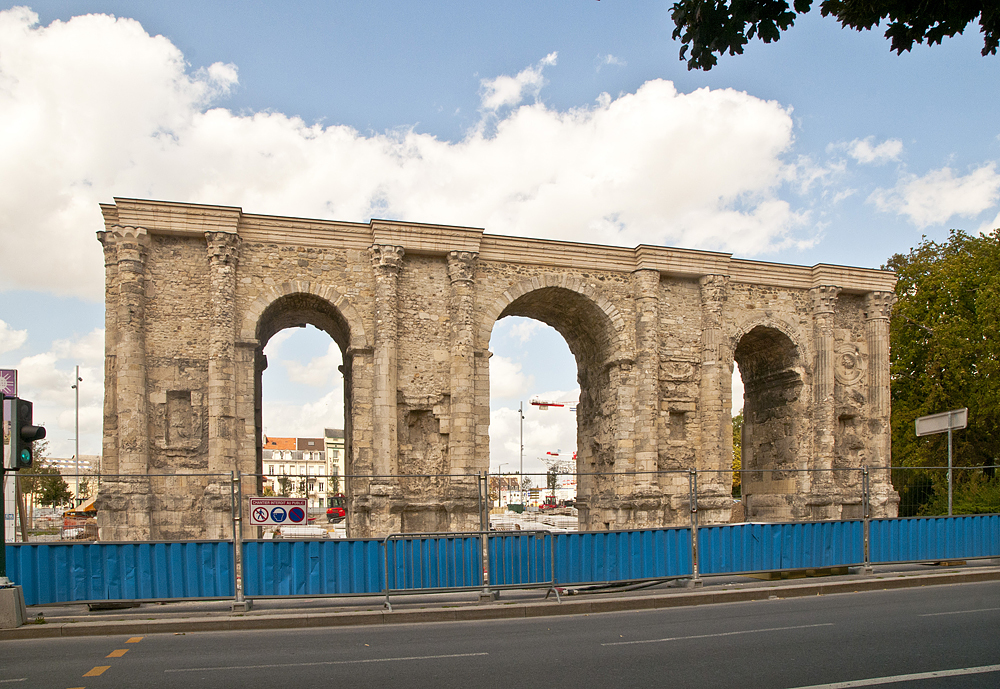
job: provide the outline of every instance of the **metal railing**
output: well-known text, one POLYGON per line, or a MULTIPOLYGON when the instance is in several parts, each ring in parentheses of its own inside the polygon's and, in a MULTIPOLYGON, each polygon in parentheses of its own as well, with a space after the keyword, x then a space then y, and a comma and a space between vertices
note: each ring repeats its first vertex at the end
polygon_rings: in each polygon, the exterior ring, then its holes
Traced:
MULTIPOLYGON (((149 529, 147 540, 36 540, 6 546, 9 577, 34 588, 25 595, 30 603, 107 600, 168 600, 231 598, 239 604, 252 597, 383 595, 387 604, 392 594, 479 590, 485 597, 503 588, 546 588, 547 594, 567 585, 688 578, 697 583, 702 576, 794 569, 860 566, 869 572, 873 564, 1000 557, 1000 505, 984 502, 990 513, 943 516, 925 513, 896 518, 884 515, 891 496, 884 476, 873 481, 873 473, 909 477, 896 485, 917 485, 910 479, 937 468, 854 468, 810 472, 781 469, 782 475, 761 479, 770 490, 802 484, 836 486, 840 492, 824 504, 795 506, 794 519, 753 519, 753 500, 791 494, 744 492, 752 507, 741 514, 735 499, 731 523, 718 520, 726 471, 658 472, 658 480, 686 490, 672 499, 673 526, 578 531, 526 520, 521 531, 489 529, 491 502, 489 475, 474 476, 481 528, 454 532, 396 533, 377 539, 348 538, 346 531, 327 523, 324 538, 244 537, 243 511, 234 507, 245 503, 244 482, 253 481, 256 493, 259 475, 203 474, 102 477, 102 486, 120 489, 120 506, 172 499, 173 491, 196 488, 199 494, 187 504, 209 505, 213 514, 199 516, 218 536, 210 539, 170 538, 177 521, 153 515, 138 525, 149 529), (832 514, 834 505, 842 518, 807 519, 811 510, 832 514), (716 519, 709 524, 702 516, 707 506, 716 519), (881 500, 882 515, 873 512, 873 503, 881 500)), ((997 479, 980 469, 968 471, 961 485, 987 485, 997 479)), ((443 485, 446 478, 468 492, 470 477, 433 477, 443 485)), ((955 489, 956 506, 962 505, 963 489, 955 489)), ((364 476, 355 483, 386 478, 364 476)))

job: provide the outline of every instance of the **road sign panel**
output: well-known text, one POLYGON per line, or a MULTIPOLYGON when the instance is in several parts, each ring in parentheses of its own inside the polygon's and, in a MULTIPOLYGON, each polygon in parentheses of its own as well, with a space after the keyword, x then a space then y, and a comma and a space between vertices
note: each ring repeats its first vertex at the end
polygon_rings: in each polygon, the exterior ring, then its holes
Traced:
POLYGON ((257 526, 264 526, 268 525, 275 526, 288 523, 303 524, 307 522, 307 500, 303 498, 269 497, 249 497, 250 525, 257 526))
POLYGON ((968 412, 967 408, 960 409, 922 417, 916 419, 916 436, 922 436, 946 432, 950 430, 957 430, 966 428, 967 424, 968 412))

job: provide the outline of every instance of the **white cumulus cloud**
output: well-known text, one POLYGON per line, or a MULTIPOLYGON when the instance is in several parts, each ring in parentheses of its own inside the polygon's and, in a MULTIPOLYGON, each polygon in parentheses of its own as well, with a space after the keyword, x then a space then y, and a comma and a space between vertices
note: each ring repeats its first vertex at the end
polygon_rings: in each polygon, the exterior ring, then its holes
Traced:
POLYGON ((888 139, 878 145, 873 145, 874 137, 870 136, 864 139, 856 139, 847 144, 847 153, 861 164, 882 164, 899 158, 903 149, 903 143, 898 139, 888 139))
POLYGON ((509 107, 520 104, 528 94, 537 98, 545 82, 542 70, 547 66, 556 65, 558 53, 554 52, 549 54, 535 65, 522 70, 514 77, 503 75, 490 79, 481 79, 481 106, 487 110, 497 110, 503 107, 509 107))
POLYGON ((280 362, 286 369, 288 377, 291 381, 315 387, 325 387, 332 383, 342 385, 342 376, 339 369, 343 362, 339 345, 331 341, 326 353, 319 357, 315 357, 305 364, 295 360, 287 360, 280 362))
POLYGON ((5 322, 0 319, 0 355, 20 348, 27 340, 27 330, 14 330, 5 322))
POLYGON ((514 399, 524 396, 533 384, 533 377, 522 372, 522 365, 509 358, 501 356, 492 356, 490 360, 490 392, 492 398, 503 399, 514 399))
POLYGON ((45 271, 23 262, 10 265, 0 276, 0 290, 13 287, 100 299, 103 294, 103 256, 93 233, 104 227, 98 204, 119 196, 241 206, 249 212, 364 221, 373 215, 486 228, 493 233, 633 246, 639 243, 678 245, 753 255, 786 245, 808 218, 777 195, 790 173, 784 159, 794 143, 789 109, 729 88, 679 93, 670 81, 654 80, 616 98, 602 97, 589 107, 555 110, 534 97, 544 84, 543 70, 556 62, 555 52, 516 75, 483 81, 483 117, 491 126, 476 126, 452 143, 408 129, 366 135, 348 126, 311 124, 277 112, 237 114, 218 106, 237 83, 237 67, 220 63, 192 71, 167 37, 149 35, 137 21, 95 14, 42 26, 28 9, 0 11, 0 219, 0 242, 8 251, 43 256, 45 271))
POLYGON ((912 223, 921 228, 934 224, 943 224, 954 216, 972 217, 994 206, 1000 196, 1000 174, 997 174, 995 164, 991 163, 982 166, 965 175, 956 176, 953 170, 947 167, 932 171, 923 176, 907 175, 901 178, 893 189, 878 189, 868 198, 879 210, 907 216, 912 223))

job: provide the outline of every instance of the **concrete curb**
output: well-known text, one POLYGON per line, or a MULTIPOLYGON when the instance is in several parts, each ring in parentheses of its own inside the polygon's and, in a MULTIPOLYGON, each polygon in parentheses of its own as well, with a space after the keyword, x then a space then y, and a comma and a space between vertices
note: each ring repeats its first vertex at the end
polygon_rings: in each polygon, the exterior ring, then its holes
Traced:
POLYGON ((28 624, 15 629, 0 629, 0 640, 31 639, 108 635, 137 635, 245 630, 288 629, 508 619, 645 610, 739 602, 955 584, 1000 581, 1000 568, 986 571, 933 573, 908 575, 879 575, 846 581, 808 581, 750 588, 709 590, 686 590, 660 594, 578 599, 565 596, 561 604, 553 600, 510 604, 498 603, 477 606, 412 610, 244 614, 199 617, 195 616, 161 619, 84 621, 53 624, 28 624))

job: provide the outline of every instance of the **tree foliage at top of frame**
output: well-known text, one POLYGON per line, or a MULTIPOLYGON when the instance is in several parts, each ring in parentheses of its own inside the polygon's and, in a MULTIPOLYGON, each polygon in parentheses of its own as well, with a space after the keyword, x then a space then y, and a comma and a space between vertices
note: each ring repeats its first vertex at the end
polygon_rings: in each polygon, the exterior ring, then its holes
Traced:
MULTIPOLYGON (((983 56, 995 55, 1000 41, 1000 3, 992 0, 828 0, 823 0, 819 7, 823 17, 834 17, 843 27, 863 31, 886 22, 885 37, 890 40, 890 48, 898 54, 911 50, 914 44, 940 44, 944 38, 963 33, 966 27, 977 19, 984 38, 983 56)), ((671 37, 681 40, 680 60, 687 60, 688 69, 710 70, 722 54, 738 55, 743 53, 745 45, 755 37, 768 44, 778 40, 782 32, 792 27, 797 16, 810 11, 814 0, 711 0, 679 0, 672 5, 671 17, 676 25, 671 37)))
POLYGON ((893 310, 890 329, 891 351, 892 446, 894 466, 944 466, 947 462, 947 433, 916 438, 914 421, 917 417, 968 407, 968 428, 953 433, 954 462, 956 466, 984 466, 997 464, 1000 453, 1000 301, 1000 230, 974 236, 952 229, 948 241, 940 243, 925 239, 907 254, 895 254, 885 267, 898 272, 897 302, 893 310))

